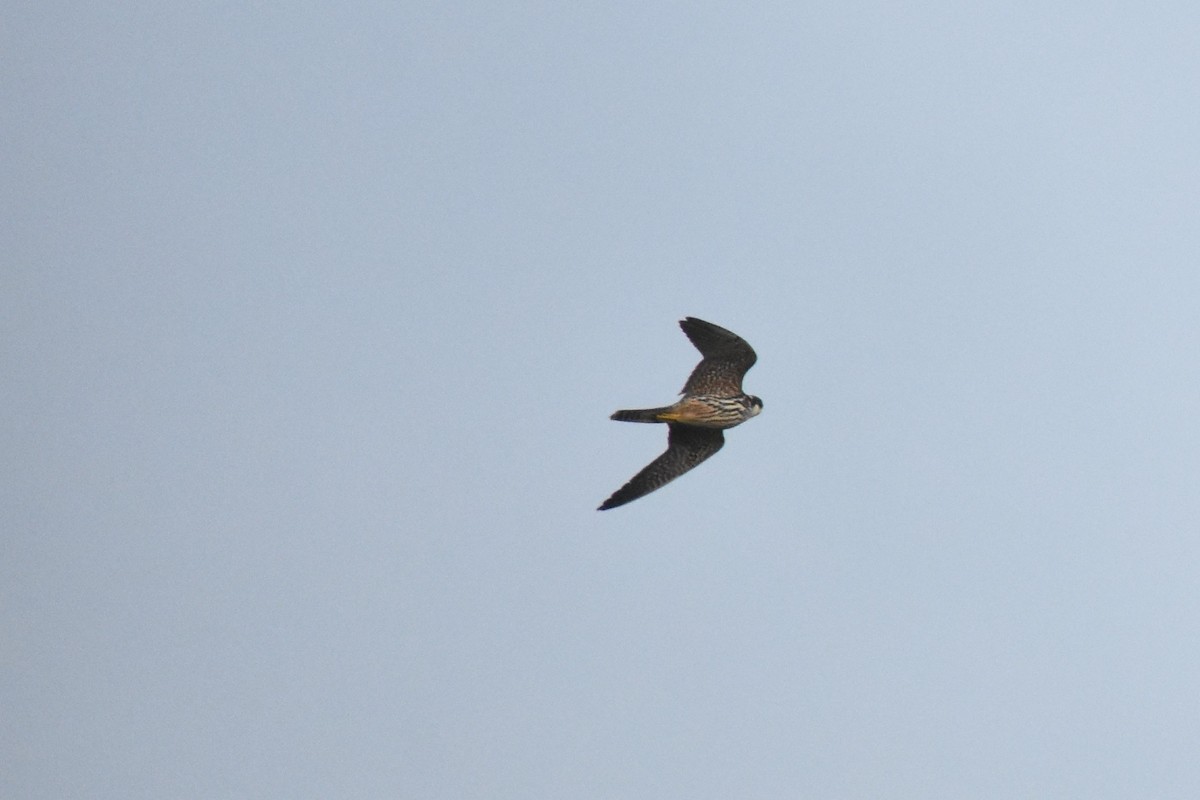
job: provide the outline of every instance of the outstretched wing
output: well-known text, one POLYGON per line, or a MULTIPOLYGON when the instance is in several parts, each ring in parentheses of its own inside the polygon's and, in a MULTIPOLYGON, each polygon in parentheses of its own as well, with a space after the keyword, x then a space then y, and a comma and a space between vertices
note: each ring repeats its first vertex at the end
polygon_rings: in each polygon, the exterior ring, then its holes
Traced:
POLYGON ((756 362, 756 353, 745 340, 724 328, 693 317, 689 317, 680 322, 680 327, 704 357, 691 374, 682 391, 688 394, 712 394, 722 396, 733 396, 742 394, 742 380, 745 374, 756 362))
POLYGON ((600 506, 598 510, 606 510, 628 503, 660 488, 671 481, 689 471, 721 449, 724 443, 723 432, 718 429, 709 429, 670 423, 667 450, 643 469, 600 506))

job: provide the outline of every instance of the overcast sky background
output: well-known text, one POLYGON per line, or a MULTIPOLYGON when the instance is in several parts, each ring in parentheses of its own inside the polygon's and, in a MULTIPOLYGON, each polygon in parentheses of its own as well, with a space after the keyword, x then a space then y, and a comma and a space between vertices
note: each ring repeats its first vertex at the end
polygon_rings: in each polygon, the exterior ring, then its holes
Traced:
POLYGON ((1194 3, 526 3, 200 4, 16 2, 5 11, 0 142, 0 461, 1 795, 10 798, 1196 798, 1200 785, 1200 10, 1194 3), (665 429, 609 422, 613 409, 669 403, 698 357, 675 323, 692 314, 741 333, 760 355, 745 387, 765 400, 764 414, 730 433, 721 454, 665 489, 609 513, 593 509, 664 447, 665 429))

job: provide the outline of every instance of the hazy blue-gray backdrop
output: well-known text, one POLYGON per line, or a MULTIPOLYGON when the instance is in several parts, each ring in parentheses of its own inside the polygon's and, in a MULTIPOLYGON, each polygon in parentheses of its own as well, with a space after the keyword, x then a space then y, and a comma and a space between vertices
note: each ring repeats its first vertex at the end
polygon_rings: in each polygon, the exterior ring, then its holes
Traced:
POLYGON ((1 524, 0 794, 7 798, 1195 798, 1200 792, 1200 9, 1193 3, 629 3, 42 3, 9 3, 2 25, 1 524), (698 471, 637 503, 602 515, 593 509, 664 446, 665 430, 609 422, 612 409, 670 401, 698 357, 675 324, 691 314, 742 333, 760 354, 746 384, 767 406, 698 471))

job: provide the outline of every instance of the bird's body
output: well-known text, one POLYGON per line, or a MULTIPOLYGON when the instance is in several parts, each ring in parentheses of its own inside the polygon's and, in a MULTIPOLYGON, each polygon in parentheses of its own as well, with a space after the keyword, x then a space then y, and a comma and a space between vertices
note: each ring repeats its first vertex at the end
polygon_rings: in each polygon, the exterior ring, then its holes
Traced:
POLYGON ((723 430, 740 424, 761 411, 761 404, 756 408, 751 397, 726 398, 708 395, 684 396, 672 405, 653 409, 616 411, 610 418, 617 421, 640 422, 676 422, 700 428, 723 430))
POLYGON ((690 316, 679 323, 682 329, 704 357, 691 374, 682 392, 683 397, 672 405, 649 409, 616 411, 611 417, 615 421, 668 423, 668 449, 602 504, 599 510, 607 510, 635 500, 657 489, 693 468, 717 452, 724 444, 723 430, 736 426, 761 412, 763 405, 761 399, 744 393, 741 385, 743 376, 755 363, 756 355, 748 343, 728 330, 690 316))

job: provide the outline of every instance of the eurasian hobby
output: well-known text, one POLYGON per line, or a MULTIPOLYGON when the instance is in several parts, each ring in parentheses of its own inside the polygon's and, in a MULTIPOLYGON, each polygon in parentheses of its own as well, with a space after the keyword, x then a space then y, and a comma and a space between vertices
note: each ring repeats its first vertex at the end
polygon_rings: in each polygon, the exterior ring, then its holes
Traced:
POLYGON ((660 488, 715 454, 724 444, 723 430, 733 427, 760 413, 763 407, 762 399, 743 393, 741 380, 756 361, 756 354, 749 344, 731 331, 696 318, 690 317, 680 322, 682 330, 703 356, 683 387, 681 399, 669 406, 638 410, 620 410, 611 415, 612 420, 651 423, 665 422, 668 426, 668 446, 666 451, 648 465, 600 506, 598 510, 607 510, 630 502, 660 488))

